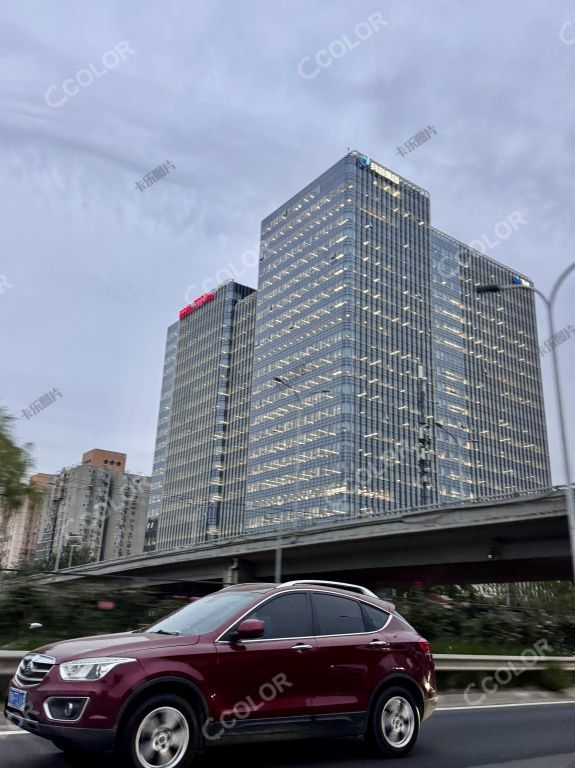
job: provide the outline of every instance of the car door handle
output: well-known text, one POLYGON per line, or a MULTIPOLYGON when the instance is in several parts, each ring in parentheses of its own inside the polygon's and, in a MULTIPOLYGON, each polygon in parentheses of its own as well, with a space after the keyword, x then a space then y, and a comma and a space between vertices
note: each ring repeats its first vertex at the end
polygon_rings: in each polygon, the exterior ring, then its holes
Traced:
POLYGON ((370 647, 374 647, 389 648, 389 643, 386 641, 382 640, 374 639, 369 644, 370 647))
POLYGON ((297 645, 292 646, 292 650, 299 651, 297 652, 303 651, 312 650, 313 646, 309 644, 301 643, 295 644, 297 645))

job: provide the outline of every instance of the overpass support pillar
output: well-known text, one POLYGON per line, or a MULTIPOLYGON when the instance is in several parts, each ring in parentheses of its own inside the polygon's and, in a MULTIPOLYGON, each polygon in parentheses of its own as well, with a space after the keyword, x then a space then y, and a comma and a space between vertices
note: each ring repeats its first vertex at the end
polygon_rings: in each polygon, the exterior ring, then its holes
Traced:
POLYGON ((224 583, 228 585, 237 584, 253 581, 253 567, 251 563, 245 560, 238 558, 234 558, 230 566, 224 570, 223 579, 224 583))

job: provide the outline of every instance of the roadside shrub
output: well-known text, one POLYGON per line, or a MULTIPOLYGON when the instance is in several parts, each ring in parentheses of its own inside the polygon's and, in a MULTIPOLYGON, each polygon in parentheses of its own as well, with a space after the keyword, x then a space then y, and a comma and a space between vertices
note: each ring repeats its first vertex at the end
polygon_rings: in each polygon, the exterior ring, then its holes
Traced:
POLYGON ((557 692, 562 691, 573 683, 573 674, 566 670, 556 663, 549 663, 539 674, 539 686, 546 690, 557 692))

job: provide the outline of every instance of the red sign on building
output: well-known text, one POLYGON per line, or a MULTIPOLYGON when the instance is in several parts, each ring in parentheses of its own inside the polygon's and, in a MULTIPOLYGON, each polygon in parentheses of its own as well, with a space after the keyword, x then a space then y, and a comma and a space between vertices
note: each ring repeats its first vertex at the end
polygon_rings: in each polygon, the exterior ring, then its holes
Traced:
POLYGON ((212 293, 206 293, 197 298, 190 304, 183 308, 179 313, 179 319, 182 320, 186 316, 203 305, 209 302, 215 297, 215 293, 211 292, 212 293))

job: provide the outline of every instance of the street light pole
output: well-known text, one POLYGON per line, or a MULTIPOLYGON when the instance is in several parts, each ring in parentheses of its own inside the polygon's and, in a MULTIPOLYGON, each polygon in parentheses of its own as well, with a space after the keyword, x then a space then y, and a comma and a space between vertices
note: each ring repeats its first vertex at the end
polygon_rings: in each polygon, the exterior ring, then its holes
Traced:
MULTIPOLYGON (((565 494, 569 529, 572 570, 572 577, 575 581, 575 502, 573 496, 569 447, 565 419, 565 412, 558 358, 556 347, 551 343, 552 365, 561 440, 566 488, 565 494)), ((497 284, 481 285, 476 288, 477 294, 492 293, 497 293, 502 291, 518 289, 529 290, 539 295, 545 303, 551 340, 555 337, 554 307, 558 291, 567 277, 575 268, 575 261, 562 272, 552 288, 549 297, 539 289, 534 286, 518 283, 502 286, 497 284)))

